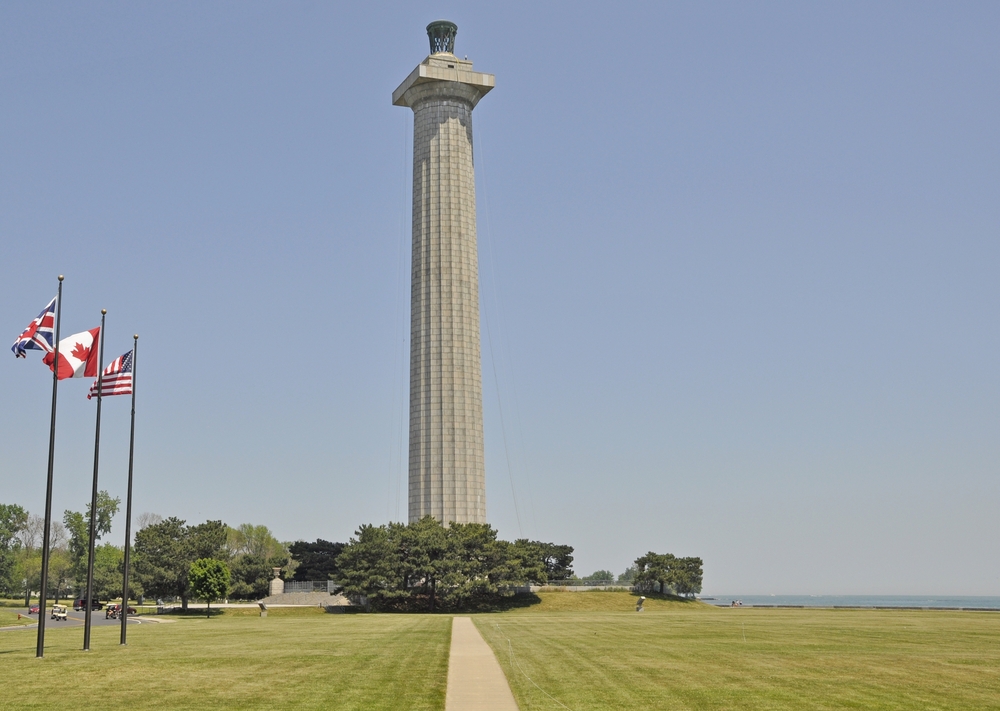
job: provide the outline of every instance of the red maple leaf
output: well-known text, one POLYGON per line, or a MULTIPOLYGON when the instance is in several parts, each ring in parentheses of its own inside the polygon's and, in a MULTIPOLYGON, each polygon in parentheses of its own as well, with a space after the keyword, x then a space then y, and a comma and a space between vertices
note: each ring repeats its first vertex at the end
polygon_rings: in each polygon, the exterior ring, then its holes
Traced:
POLYGON ((88 357, 90 352, 90 348, 84 346, 80 343, 76 343, 73 350, 71 351, 71 355, 78 360, 84 362, 86 361, 88 357))

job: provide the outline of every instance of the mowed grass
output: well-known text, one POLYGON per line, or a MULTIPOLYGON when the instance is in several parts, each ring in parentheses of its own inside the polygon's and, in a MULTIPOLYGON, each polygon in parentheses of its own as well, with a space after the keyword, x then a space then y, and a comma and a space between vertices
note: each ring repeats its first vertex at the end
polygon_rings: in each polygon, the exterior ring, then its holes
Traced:
MULTIPOLYGON (((0 598, 0 627, 13 626, 22 626, 31 624, 37 621, 37 615, 29 616, 25 605, 23 599, 18 599, 0 598), (22 616, 18 618, 19 613, 22 616)), ((37 603, 33 599, 32 604, 37 603)))
POLYGON ((274 610, 265 618, 240 614, 211 618, 172 618, 172 623, 130 625, 127 647, 120 647, 118 626, 92 628, 92 652, 81 652, 83 627, 47 627, 45 659, 35 659, 35 630, 0 631, 0 709, 336 709, 444 709, 451 618, 425 615, 358 615, 324 614, 312 609, 274 610))
POLYGON ((474 616, 474 620, 503 667, 522 711, 568 708, 574 710, 644 708, 669 709, 1000 709, 1000 613, 923 611, 715 608, 703 604, 647 601, 645 613, 634 612, 634 596, 622 593, 542 593, 537 608, 474 616))
POLYGON ((37 615, 29 616, 26 613, 26 608, 17 609, 5 608, 0 607, 0 627, 31 624, 37 620, 37 615), (20 619, 17 617, 20 613, 20 619))

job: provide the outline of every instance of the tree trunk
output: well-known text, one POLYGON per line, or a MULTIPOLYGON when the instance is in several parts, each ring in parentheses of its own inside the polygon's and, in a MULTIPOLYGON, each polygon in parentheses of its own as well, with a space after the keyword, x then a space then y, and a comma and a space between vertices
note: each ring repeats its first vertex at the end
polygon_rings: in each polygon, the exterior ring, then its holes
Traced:
POLYGON ((431 585, 430 588, 430 611, 434 612, 435 608, 435 604, 436 582, 432 577, 430 580, 431 585))
POLYGON ((182 610, 186 612, 188 609, 188 598, 186 595, 182 596, 182 610))
POLYGON ((207 610, 206 617, 209 618, 210 618, 210 600, 208 600, 207 603, 207 610))

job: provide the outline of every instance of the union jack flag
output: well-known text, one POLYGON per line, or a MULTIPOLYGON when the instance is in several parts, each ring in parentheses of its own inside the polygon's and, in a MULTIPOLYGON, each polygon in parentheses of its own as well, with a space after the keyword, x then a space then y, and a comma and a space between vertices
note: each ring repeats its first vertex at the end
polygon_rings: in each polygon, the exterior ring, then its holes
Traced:
POLYGON ((26 350, 30 349, 41 350, 49 353, 53 352, 55 310, 57 297, 55 297, 31 323, 12 345, 11 349, 15 357, 26 358, 26 350))
MULTIPOLYGON (((101 397, 116 395, 132 395, 132 379, 133 351, 131 350, 117 358, 105 369, 103 375, 103 381, 101 385, 101 397)), ((87 398, 89 399, 98 394, 98 381, 94 380, 87 398)))

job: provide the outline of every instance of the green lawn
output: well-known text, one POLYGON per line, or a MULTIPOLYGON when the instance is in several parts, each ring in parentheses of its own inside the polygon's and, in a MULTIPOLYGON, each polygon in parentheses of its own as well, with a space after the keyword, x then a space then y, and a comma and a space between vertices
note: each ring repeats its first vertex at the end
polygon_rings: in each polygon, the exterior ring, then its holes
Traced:
POLYGON ((857 610, 783 610, 714 608, 698 603, 647 602, 645 613, 634 613, 634 597, 618 593, 543 593, 537 608, 474 616, 475 622, 501 662, 522 711, 538 709, 762 709, 1000 709, 1000 613, 857 610))
MULTIPOLYGON (((850 610, 730 609, 677 600, 647 600, 645 613, 634 613, 635 598, 626 592, 540 593, 532 605, 472 617, 497 654, 522 709, 659 709, 1000 709, 1000 613, 850 610)), ((272 608, 265 620, 255 610, 228 609, 210 618, 166 614, 167 623, 146 623, 130 627, 128 648, 118 646, 118 626, 94 628, 91 653, 81 653, 82 628, 48 625, 46 659, 34 659, 35 630, 0 632, 0 709, 269 709, 276 706, 299 709, 443 709, 450 630, 449 615, 325 614, 318 608, 272 608)))
POLYGON ((35 630, 0 632, 0 709, 327 709, 443 709, 450 637, 449 616, 324 614, 312 609, 271 610, 267 619, 246 615, 225 615, 211 619, 171 617, 172 623, 131 625, 128 647, 118 646, 119 627, 94 627, 91 653, 82 653, 82 627, 47 628, 45 659, 35 659, 35 630))
POLYGON ((26 608, 22 607, 18 609, 0 607, 0 627, 22 625, 30 624, 37 621, 37 615, 29 617, 26 613, 26 608), (18 614, 21 614, 21 619, 18 619, 18 614))

